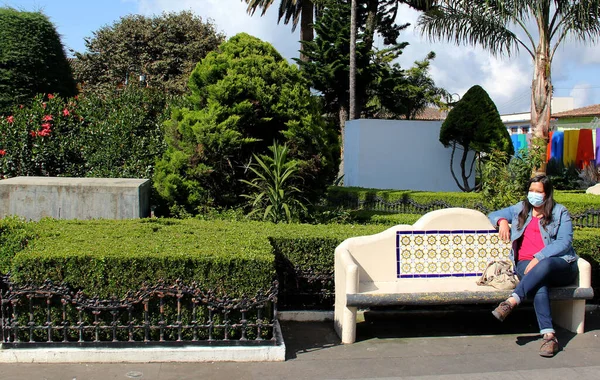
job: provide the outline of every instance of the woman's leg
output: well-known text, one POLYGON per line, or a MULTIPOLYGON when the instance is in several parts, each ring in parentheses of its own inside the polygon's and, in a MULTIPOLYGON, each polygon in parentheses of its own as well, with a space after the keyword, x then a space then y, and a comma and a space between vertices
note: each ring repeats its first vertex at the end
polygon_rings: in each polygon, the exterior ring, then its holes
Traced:
POLYGON ((513 294, 513 298, 519 303, 525 299, 533 299, 533 303, 541 334, 550 333, 554 332, 552 324, 551 311, 548 290, 548 286, 562 286, 570 284, 574 281, 577 274, 577 262, 569 263, 558 257, 551 257, 542 260, 526 274, 523 273, 529 262, 530 261, 522 261, 517 264, 517 271, 518 275, 521 279, 513 294))

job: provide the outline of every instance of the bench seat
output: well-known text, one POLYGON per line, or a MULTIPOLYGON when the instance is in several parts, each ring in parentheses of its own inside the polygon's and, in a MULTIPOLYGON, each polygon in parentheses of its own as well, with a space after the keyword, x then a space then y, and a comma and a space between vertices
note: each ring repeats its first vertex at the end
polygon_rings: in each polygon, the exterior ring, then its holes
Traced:
MULTIPOLYGON (((353 343, 355 338, 357 308, 405 305, 441 305, 498 303, 504 300, 511 294, 512 290, 498 290, 489 286, 480 286, 475 283, 490 260, 507 259, 510 248, 506 243, 499 241, 497 233, 485 215, 475 210, 456 208, 432 211, 423 216, 413 225, 398 225, 378 234, 347 239, 335 249, 335 301, 334 326, 343 343, 353 343)), ((550 288, 550 294, 554 323, 571 331, 579 333, 584 332, 585 300, 593 298, 593 290, 591 286, 591 265, 581 257, 578 262, 579 276, 571 286, 550 288)))

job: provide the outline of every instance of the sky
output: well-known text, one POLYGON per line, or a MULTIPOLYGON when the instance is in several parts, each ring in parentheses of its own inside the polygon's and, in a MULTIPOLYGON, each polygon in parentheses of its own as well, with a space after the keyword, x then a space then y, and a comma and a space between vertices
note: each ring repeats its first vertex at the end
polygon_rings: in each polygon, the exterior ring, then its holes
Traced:
MULTIPOLYGON (((246 4, 241 0, 0 0, 0 6, 7 6, 26 11, 42 11, 55 25, 68 55, 72 55, 71 51, 85 52, 85 38, 93 38, 93 32, 104 26, 110 26, 128 14, 158 15, 164 12, 191 10, 204 20, 211 19, 219 31, 230 37, 240 32, 245 32, 270 43, 287 59, 298 57, 299 43, 299 28, 292 32, 291 25, 277 24, 278 1, 274 1, 264 16, 260 17, 260 9, 253 17, 246 13, 246 4)), ((463 95, 473 85, 480 85, 488 92, 501 114, 528 112, 530 108, 530 90, 533 72, 532 60, 525 49, 510 57, 494 57, 482 49, 448 43, 432 42, 421 36, 415 27, 419 13, 403 5, 398 13, 397 23, 412 23, 401 35, 399 40, 410 42, 399 60, 403 68, 409 68, 415 61, 424 59, 428 52, 435 51, 436 57, 432 64, 430 73, 436 84, 455 96, 455 100, 463 95)), ((552 76, 555 97, 573 97, 575 108, 600 103, 600 45, 585 44, 574 40, 565 40, 558 49, 552 65, 552 76)), ((378 47, 382 47, 381 40, 377 38, 378 47)))

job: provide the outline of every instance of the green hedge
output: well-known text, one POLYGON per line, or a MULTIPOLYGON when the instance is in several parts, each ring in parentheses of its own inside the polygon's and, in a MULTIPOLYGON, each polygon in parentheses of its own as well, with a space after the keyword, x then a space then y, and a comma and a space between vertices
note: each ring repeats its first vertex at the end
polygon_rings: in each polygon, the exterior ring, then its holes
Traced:
POLYGON ((389 202, 393 202, 407 199, 411 199, 420 204, 425 204, 437 201, 443 201, 457 207, 472 207, 481 201, 481 196, 477 193, 447 192, 433 192, 406 190, 389 190, 349 187, 330 186, 328 189, 326 203, 332 206, 344 205, 347 201, 369 201, 377 197, 389 202))
MULTIPOLYGON (((397 201, 410 199, 417 203, 424 205, 438 201, 443 201, 455 207, 477 208, 475 206, 482 203, 481 193, 443 192, 433 192, 402 190, 386 190, 351 187, 332 186, 328 188, 326 204, 330 206, 344 206, 349 202, 368 201, 379 197, 389 203, 397 201)), ((555 191, 555 200, 559 203, 563 204, 569 210, 572 215, 576 215, 588 210, 600 210, 600 196, 580 192, 566 191, 555 191)))
MULTIPOLYGON (((289 257, 299 257, 287 252, 303 252, 312 266, 315 261, 314 243, 302 245, 306 241, 316 242, 324 247, 330 247, 335 239, 342 240, 346 237, 376 233, 385 228, 379 226, 325 225, 279 225, 261 222, 207 221, 192 219, 151 219, 116 221, 111 220, 71 221, 46 219, 36 223, 13 222, 11 233, 0 234, 0 238, 16 242, 3 251, 0 262, 10 262, 12 255, 11 274, 16 282, 40 283, 47 278, 57 282, 64 282, 74 289, 81 289, 84 293, 103 297, 124 295, 130 290, 138 289, 144 282, 152 284, 163 278, 169 283, 181 278, 184 282, 196 281, 201 287, 230 295, 255 294, 258 289, 267 289, 275 277, 273 247, 268 239, 289 238, 294 242, 285 251, 289 257), (20 236, 35 236, 23 251, 20 236)), ((323 247, 320 252, 331 257, 327 264, 332 266, 333 251, 323 247)))
MULTIPOLYGON (((389 225, 328 225, 278 224, 250 221, 151 219, 116 221, 110 220, 76 221, 59 221, 46 219, 36 223, 26 223, 13 218, 0 220, 0 267, 4 273, 10 267, 12 278, 18 282, 40 283, 47 278, 59 282, 64 282, 75 290, 81 289, 84 293, 101 297, 120 296, 137 289, 145 282, 152 284, 163 278, 169 283, 181 278, 185 283, 197 282, 201 287, 230 295, 254 294, 260 289, 267 289, 275 277, 275 271, 296 268, 322 273, 333 272, 335 247, 348 237, 370 235, 380 232, 397 223, 391 219, 389 225)), ((593 286, 598 289, 600 278, 600 229, 576 229, 574 245, 579 255, 590 261, 593 267, 593 286)), ((420 216, 398 214, 400 222, 412 223, 420 216)))

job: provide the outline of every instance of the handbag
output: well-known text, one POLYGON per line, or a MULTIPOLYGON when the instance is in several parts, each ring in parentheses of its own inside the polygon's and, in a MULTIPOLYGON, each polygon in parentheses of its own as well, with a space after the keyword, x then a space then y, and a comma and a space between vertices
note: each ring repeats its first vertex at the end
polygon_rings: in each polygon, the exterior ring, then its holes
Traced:
POLYGON ((484 286, 491 286, 500 290, 510 290, 515 288, 519 281, 514 271, 512 262, 508 260, 497 260, 490 261, 479 279, 476 281, 477 285, 484 286))

